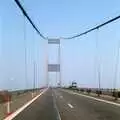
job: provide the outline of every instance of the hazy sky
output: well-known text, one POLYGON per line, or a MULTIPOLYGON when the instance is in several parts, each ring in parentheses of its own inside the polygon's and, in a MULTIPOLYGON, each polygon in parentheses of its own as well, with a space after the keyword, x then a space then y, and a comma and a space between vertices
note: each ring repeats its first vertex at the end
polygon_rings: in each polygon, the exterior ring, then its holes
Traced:
MULTIPOLYGON (((21 12, 13 0, 0 0, 0 63, 0 89, 22 89, 28 87, 30 88, 33 87, 34 72, 33 71, 34 69, 33 64, 35 59, 37 71, 36 80, 37 86, 44 86, 46 82, 45 78, 46 74, 45 72, 46 64, 45 58, 46 54, 46 41, 39 37, 27 20, 25 20, 26 33, 27 49, 27 81, 25 81, 25 51, 24 44, 25 46, 24 35, 24 18, 21 12), (33 54, 35 50, 35 55, 33 54)), ((97 58, 100 58, 100 69, 101 83, 101 87, 105 87, 109 88, 113 87, 113 82, 115 79, 115 67, 118 45, 120 38, 120 19, 102 28, 97 31, 92 32, 82 37, 71 40, 61 40, 61 53, 62 85, 68 85, 74 80, 81 86, 94 87, 98 87, 97 69, 98 63, 96 60, 96 52, 97 54, 97 58), (98 38, 98 47, 96 50, 96 38, 98 38)), ((45 36, 52 37, 71 36, 77 33, 81 33, 91 27, 101 23, 120 14, 120 0, 21 0, 21 2, 34 22, 40 30, 45 36)), ((49 51, 49 62, 56 63, 57 47, 50 46, 47 50, 49 51)), ((49 78, 50 84, 55 85, 56 83, 56 77, 55 73, 50 73, 49 78)), ((118 70, 117 74, 116 83, 117 87, 120 87, 120 65, 118 65, 118 70)))

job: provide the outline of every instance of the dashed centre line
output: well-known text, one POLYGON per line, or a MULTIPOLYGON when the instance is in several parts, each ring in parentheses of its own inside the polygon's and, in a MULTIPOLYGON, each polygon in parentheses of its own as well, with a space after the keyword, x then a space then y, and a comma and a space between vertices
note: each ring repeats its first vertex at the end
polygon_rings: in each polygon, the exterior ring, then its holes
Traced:
POLYGON ((68 105, 70 108, 74 108, 69 102, 68 105))
POLYGON ((61 100, 63 97, 64 96, 60 96, 61 100))

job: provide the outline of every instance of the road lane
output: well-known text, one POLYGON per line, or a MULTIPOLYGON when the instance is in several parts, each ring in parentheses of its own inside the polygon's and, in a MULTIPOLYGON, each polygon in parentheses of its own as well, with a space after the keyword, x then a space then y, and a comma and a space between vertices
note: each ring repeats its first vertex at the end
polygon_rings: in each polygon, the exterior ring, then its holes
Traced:
POLYGON ((107 104, 103 102, 101 102, 91 99, 81 96, 71 94, 67 92, 65 92, 59 89, 54 89, 54 93, 56 97, 57 101, 57 104, 61 117, 62 120, 120 120, 120 108, 119 106, 115 106, 110 104, 107 104), (70 108, 67 104, 71 104, 74 108, 70 108), (59 96, 63 96, 62 98, 59 96))
POLYGON ((41 96, 33 103, 23 111, 17 116, 12 120, 57 120, 58 115, 57 117, 56 108, 55 110, 54 105, 52 93, 51 89, 49 89, 46 93, 41 96))
POLYGON ((61 117, 61 120, 81 120, 79 119, 80 117, 78 114, 76 119, 76 113, 74 111, 75 109, 70 107, 68 104, 72 104, 70 100, 66 100, 66 96, 63 94, 64 93, 58 90, 53 89, 55 90, 53 90, 55 97, 56 95, 56 103, 58 107, 59 112, 61 117))
POLYGON ((108 104, 91 99, 85 97, 72 94, 69 93, 64 91, 61 89, 49 89, 47 92, 40 97, 33 103, 17 116, 12 120, 120 120, 120 107, 109 104, 108 104))

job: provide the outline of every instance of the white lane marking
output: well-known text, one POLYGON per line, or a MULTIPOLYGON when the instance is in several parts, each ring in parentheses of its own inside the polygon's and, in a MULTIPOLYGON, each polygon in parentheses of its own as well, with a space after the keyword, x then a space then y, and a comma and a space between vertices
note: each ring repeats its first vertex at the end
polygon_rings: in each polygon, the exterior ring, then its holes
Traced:
POLYGON ((92 99, 97 101, 102 102, 113 105, 120 107, 120 104, 118 103, 113 102, 101 99, 90 96, 85 95, 78 93, 72 92, 68 91, 70 92, 66 91, 64 92, 68 92, 68 93, 76 95, 81 96, 92 99))
POLYGON ((17 116, 19 114, 26 108, 36 100, 43 94, 48 90, 48 88, 44 90, 40 93, 40 94, 27 103, 20 108, 15 112, 3 120, 11 120, 17 116))
MULTIPOLYGON (((55 110, 56 108, 57 116, 57 120, 61 120, 61 118, 58 108, 56 104, 56 100, 53 94, 53 99, 55 110)), ((56 96, 56 95, 55 94, 55 96, 56 96)))
POLYGON ((67 105, 71 108, 75 108, 70 104, 67 105))
POLYGON ((64 96, 60 96, 61 100, 63 97, 64 96))
POLYGON ((58 120, 61 120, 61 117, 58 109, 56 105, 56 108, 58 116, 58 120))

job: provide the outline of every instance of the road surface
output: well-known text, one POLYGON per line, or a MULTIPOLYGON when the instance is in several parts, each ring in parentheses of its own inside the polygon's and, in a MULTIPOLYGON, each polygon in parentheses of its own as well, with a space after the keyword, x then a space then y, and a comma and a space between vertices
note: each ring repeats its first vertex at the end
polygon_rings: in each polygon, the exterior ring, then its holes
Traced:
POLYGON ((41 96, 33 103, 22 112, 16 117, 15 116, 14 120, 120 120, 120 107, 118 106, 112 105, 107 103, 101 102, 88 98, 77 95, 72 94, 65 91, 61 89, 48 89, 46 93, 41 96))

